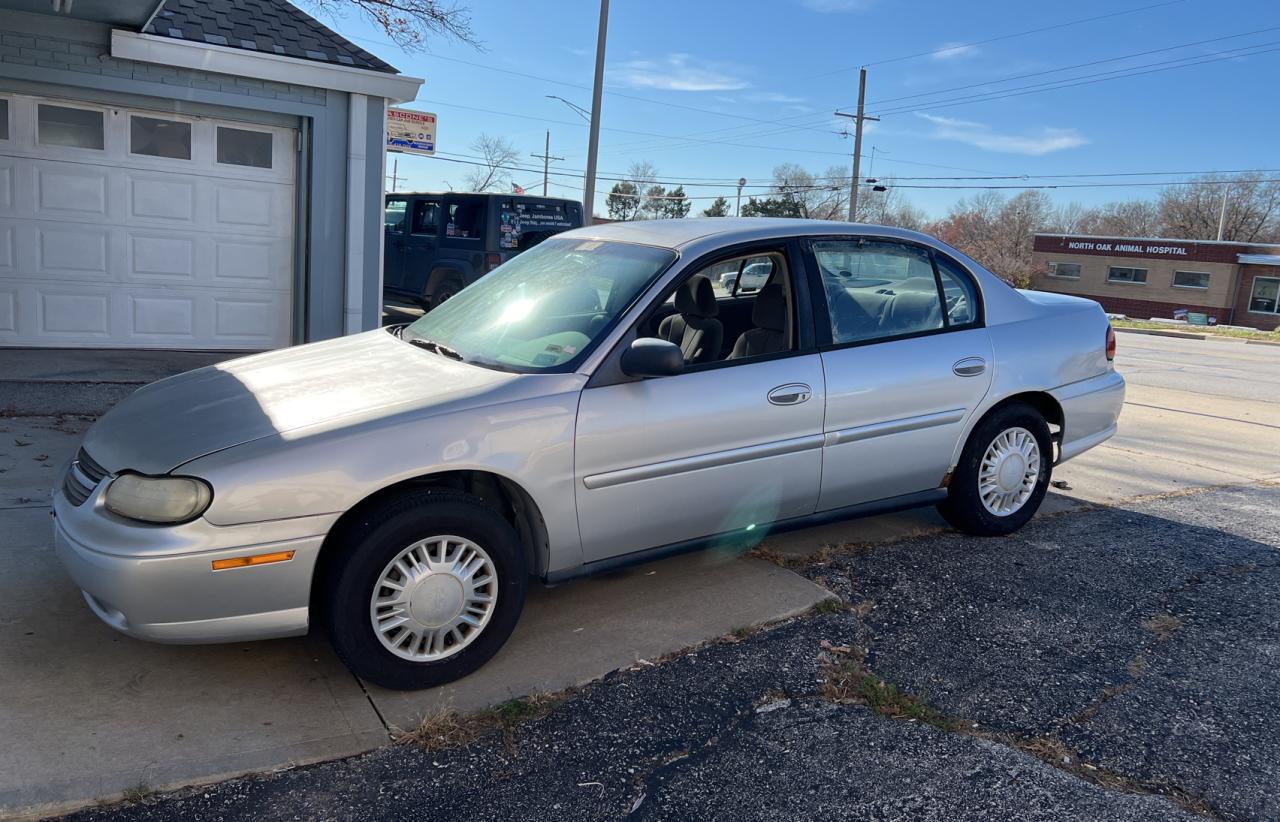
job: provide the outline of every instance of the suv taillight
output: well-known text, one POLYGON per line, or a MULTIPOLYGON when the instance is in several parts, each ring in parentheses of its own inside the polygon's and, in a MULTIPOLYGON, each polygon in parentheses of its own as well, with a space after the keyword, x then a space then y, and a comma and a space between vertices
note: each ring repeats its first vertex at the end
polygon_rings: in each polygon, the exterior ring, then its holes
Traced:
POLYGON ((502 264, 503 261, 500 253, 490 253, 486 255, 486 261, 487 271, 492 271, 502 264))
POLYGON ((1106 332, 1105 349, 1106 359, 1109 361, 1114 361, 1117 343, 1114 329, 1109 324, 1106 332))

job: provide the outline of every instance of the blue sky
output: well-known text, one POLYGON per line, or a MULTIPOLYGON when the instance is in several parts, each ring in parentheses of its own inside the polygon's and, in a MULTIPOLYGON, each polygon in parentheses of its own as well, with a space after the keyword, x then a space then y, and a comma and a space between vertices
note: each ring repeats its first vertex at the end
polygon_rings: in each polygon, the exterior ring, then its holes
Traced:
MULTIPOLYGON (((1053 175, 1278 168, 1276 82, 1280 77, 1280 6, 1272 0, 1081 0, 1073 3, 905 0, 613 0, 610 22, 599 168, 602 174, 625 172, 633 160, 650 160, 665 180, 706 181, 685 191, 698 198, 735 193, 729 181, 745 175, 753 186, 766 186, 776 164, 794 161, 819 174, 832 164, 848 165, 852 147, 831 111, 853 108, 859 64, 869 64, 868 113, 883 115, 866 133, 863 174, 895 175, 900 185, 965 185, 971 181, 901 179, 920 176, 1053 175), (1074 80, 1074 87, 989 99, 961 99, 1074 80), (1107 81, 1090 75, 1120 71, 1149 72, 1107 81), (1070 71, 1049 71, 1099 61, 1070 71)), ((598 7, 594 0, 471 0, 473 27, 485 50, 442 40, 431 41, 428 53, 404 54, 355 14, 331 24, 410 75, 427 78, 412 108, 438 113, 440 156, 465 160, 482 132, 510 138, 532 169, 549 127, 553 153, 567 158, 552 168, 579 174, 586 164, 587 127, 572 110, 545 95, 556 94, 589 108, 598 7)), ((1065 177, 996 181, 988 184, 1124 183, 1127 187, 1050 190, 1055 201, 1090 203, 1156 195, 1159 189, 1127 185, 1186 177, 1089 178, 1065 177)), ((400 154, 401 190, 459 187, 467 165, 400 154)), ((958 198, 973 190, 902 189, 908 200, 938 217, 958 198)), ((553 176, 552 193, 581 198, 580 179, 553 176)), ((520 185, 541 184, 540 170, 515 174, 520 185)))

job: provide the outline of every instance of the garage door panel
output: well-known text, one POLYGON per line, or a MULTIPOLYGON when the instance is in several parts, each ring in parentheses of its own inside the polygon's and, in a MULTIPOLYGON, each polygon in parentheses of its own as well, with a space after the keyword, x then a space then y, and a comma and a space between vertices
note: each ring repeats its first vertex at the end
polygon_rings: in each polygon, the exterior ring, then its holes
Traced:
POLYGON ((150 282, 158 284, 183 285, 194 285, 197 280, 197 238, 176 234, 130 233, 129 239, 126 272, 126 279, 132 282, 150 282))
POLYGON ((130 108, 66 102, 67 106, 103 110, 105 123, 103 150, 46 146, 38 142, 34 114, 43 98, 8 94, 16 112, 11 139, 0 143, 0 345, 244 349, 274 348, 290 343, 293 312, 295 131, 204 118, 136 112, 140 115, 191 122, 190 160, 131 151, 129 129, 130 108), (217 161, 217 130, 221 127, 271 133, 270 169, 217 161))
POLYGON ((198 187, 196 179, 183 179, 174 175, 160 175, 125 171, 120 173, 127 181, 129 217, 134 221, 158 221, 170 224, 177 222, 195 223, 197 215, 197 197, 198 187))
POLYGON ((35 187, 36 216, 41 218, 62 216, 80 220, 96 217, 104 219, 108 217, 108 196, 110 169, 98 166, 44 163, 35 167, 32 179, 35 187))

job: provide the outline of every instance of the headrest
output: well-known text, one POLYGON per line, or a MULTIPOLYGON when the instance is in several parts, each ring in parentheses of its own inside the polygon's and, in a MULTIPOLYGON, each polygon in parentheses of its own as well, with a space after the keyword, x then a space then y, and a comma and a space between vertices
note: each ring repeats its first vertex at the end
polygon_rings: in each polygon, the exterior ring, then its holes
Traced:
POLYGON ((753 310, 752 319, 755 326, 773 331, 784 332, 786 325, 786 303, 784 294, 781 284, 771 283, 762 288, 756 295, 753 310))
POLYGON ((718 305, 711 282, 705 275, 697 274, 685 281, 677 290, 675 300, 675 307, 680 314, 700 318, 712 318, 718 314, 718 305))
POLYGON ((916 292, 897 293, 890 304, 890 316, 896 320, 904 320, 916 322, 931 322, 939 312, 939 300, 935 292, 916 292))

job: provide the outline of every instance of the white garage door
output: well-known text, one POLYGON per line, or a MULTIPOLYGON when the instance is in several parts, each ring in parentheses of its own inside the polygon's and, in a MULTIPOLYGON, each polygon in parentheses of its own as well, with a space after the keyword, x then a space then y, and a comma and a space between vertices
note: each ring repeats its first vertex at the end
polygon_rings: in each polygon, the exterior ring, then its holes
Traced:
POLYGON ((293 130, 27 96, 0 94, 0 345, 127 348, 261 349, 287 345, 291 339, 293 268, 295 134, 293 130))

